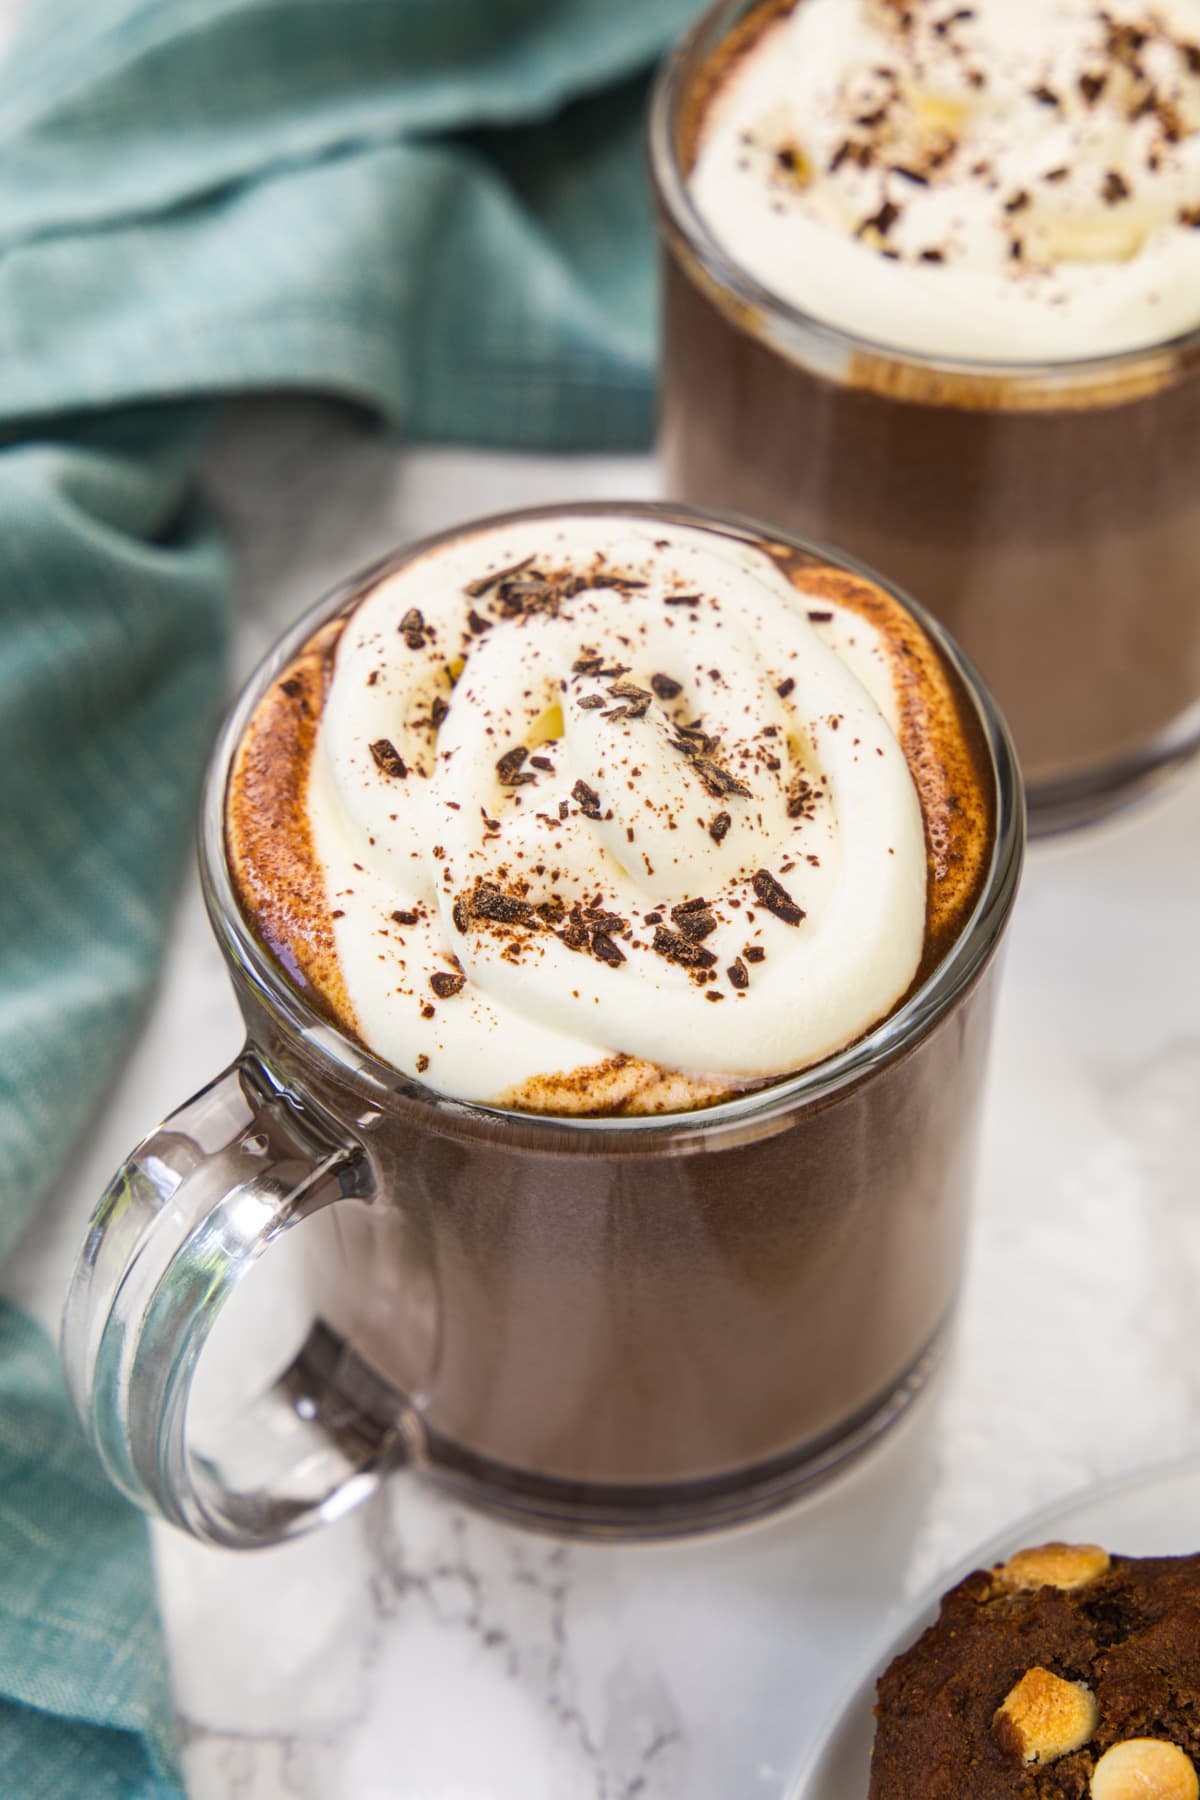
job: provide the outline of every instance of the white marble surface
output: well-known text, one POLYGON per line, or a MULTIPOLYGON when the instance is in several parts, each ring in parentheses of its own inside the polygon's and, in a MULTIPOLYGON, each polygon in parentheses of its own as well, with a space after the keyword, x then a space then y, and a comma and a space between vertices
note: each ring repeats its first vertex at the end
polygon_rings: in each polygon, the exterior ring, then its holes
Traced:
MULTIPOLYGON (((342 1524, 284 1549, 247 1558, 203 1549, 162 1530, 156 1544, 189 1789, 196 1800, 661 1800, 769 1800, 784 1793, 797 1758, 892 1612, 947 1565, 1021 1513, 1093 1479, 1200 1446, 1200 1359, 1194 1326, 1200 1267, 1200 769, 1149 805, 1100 832, 1034 851, 1011 938, 997 1034, 971 1264, 956 1344, 930 1399, 875 1457, 797 1513, 751 1531, 682 1547, 620 1550, 558 1545, 462 1512, 403 1475, 342 1524)), ((232 420, 212 461, 212 486, 241 548, 243 603, 236 662, 246 669, 292 613, 338 576, 399 540, 487 509, 556 497, 652 493, 653 467, 640 459, 571 461, 398 450, 345 411, 299 402, 247 406, 232 420)), ((86 1208, 131 1142, 228 1059, 239 1041, 237 1018, 190 879, 178 910, 167 967, 137 1046, 80 1146, 71 1177, 5 1276, 5 1288, 52 1322, 86 1208)))

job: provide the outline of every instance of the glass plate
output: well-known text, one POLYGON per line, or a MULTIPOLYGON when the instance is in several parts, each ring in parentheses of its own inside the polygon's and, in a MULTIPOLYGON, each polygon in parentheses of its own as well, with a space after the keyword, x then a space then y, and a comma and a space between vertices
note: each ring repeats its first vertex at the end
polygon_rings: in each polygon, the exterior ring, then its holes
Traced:
POLYGON ((941 1595, 974 1569, 994 1565, 1022 1547, 1050 1541, 1095 1542, 1122 1554, 1139 1556, 1195 1553, 1200 1547, 1200 1456, 1158 1467, 1089 1489, 1028 1517, 978 1549, 915 1602, 898 1628, 877 1648, 846 1702, 821 1734, 788 1794, 788 1800, 866 1800, 873 1729, 872 1706, 877 1675, 936 1618, 941 1595))

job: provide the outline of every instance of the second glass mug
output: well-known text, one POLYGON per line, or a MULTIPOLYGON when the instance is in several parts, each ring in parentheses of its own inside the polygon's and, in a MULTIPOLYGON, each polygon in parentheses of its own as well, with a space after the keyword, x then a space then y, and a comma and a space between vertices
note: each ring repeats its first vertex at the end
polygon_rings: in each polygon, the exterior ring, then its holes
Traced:
POLYGON ((659 219, 664 291, 661 444, 670 492, 697 504, 749 509, 783 527, 838 543, 892 575, 947 624, 994 690, 1013 731, 1027 781, 1031 830, 1042 834, 1088 822, 1123 804, 1200 746, 1200 481, 1200 330, 1142 349, 1074 361, 989 363, 896 350, 809 315, 769 291, 726 253, 692 203, 689 178, 714 62, 760 16, 775 16, 784 0, 718 0, 699 18, 659 73, 650 118, 650 166, 659 219))
MULTIPOLYGON (((597 1536, 647 1537, 727 1525, 783 1505, 886 1430, 924 1383, 946 1329, 960 1272, 998 945, 1014 902, 1023 854, 1024 800, 1011 742, 991 699, 940 627, 906 599, 974 709, 996 787, 992 857, 974 912, 932 976, 868 1036, 813 1068, 700 1112, 637 1118, 549 1117, 453 1101, 386 1066, 315 1011, 272 960, 241 915, 225 857, 223 803, 232 756, 258 700, 321 622, 353 606, 364 586, 443 539, 413 546, 322 601, 276 647, 237 700, 213 755, 202 807, 199 860, 208 911, 246 1023, 247 1044, 233 1065, 143 1142, 117 1176, 95 1212, 68 1299, 62 1345, 70 1390, 112 1480, 133 1500, 206 1541, 242 1548, 272 1543, 348 1508, 389 1468, 407 1464, 513 1521, 597 1536), (227 1422, 203 1443, 189 1427, 189 1402, 206 1341, 222 1307, 271 1246, 298 1223, 311 1325, 298 1354, 263 1395, 225 1395, 227 1422)), ((619 505, 620 513, 708 527, 756 541, 768 535, 747 523, 683 508, 619 505)), ((771 532, 770 538, 865 575, 851 561, 771 532)), ((541 508, 533 517, 613 509, 541 508)))

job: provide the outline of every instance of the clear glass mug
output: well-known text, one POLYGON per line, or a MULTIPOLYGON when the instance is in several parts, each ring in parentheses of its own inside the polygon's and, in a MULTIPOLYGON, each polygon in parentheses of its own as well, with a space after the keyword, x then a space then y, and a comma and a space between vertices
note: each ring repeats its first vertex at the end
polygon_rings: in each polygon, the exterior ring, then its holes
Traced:
POLYGON ((911 591, 947 625, 993 689, 1013 732, 1027 782, 1031 831, 1044 833, 1084 823, 1117 807, 1200 747, 1200 331, 1144 350, 1074 362, 994 364, 898 352, 811 317, 774 295, 726 255, 692 205, 688 181, 712 59, 763 0, 719 0, 696 23, 660 73, 651 108, 649 152, 664 264, 661 442, 669 491, 689 503, 745 509, 788 529, 843 545, 911 591))
MULTIPOLYGON (((345 1510, 393 1466, 425 1470, 462 1497, 523 1523, 596 1536, 652 1536, 726 1525, 784 1504, 885 1431, 921 1387, 942 1341, 959 1279, 990 1022, 995 956, 1017 892, 1024 838, 1023 790, 1010 741, 993 701, 940 627, 913 606, 975 714, 995 780, 995 828, 989 868, 973 915, 937 970, 884 1024, 817 1067, 703 1111, 647 1118, 554 1118, 452 1101, 387 1067, 318 1014, 267 953, 240 912, 225 859, 223 813, 230 760, 260 697, 322 621, 353 605, 364 584, 429 547, 415 545, 326 599, 299 621, 251 678, 218 738, 203 799, 199 847, 204 896, 246 1023, 247 1043, 235 1062, 139 1145, 94 1214, 66 1305, 62 1347, 71 1394, 112 1480, 134 1501, 203 1539, 232 1547, 268 1544, 345 1510), (208 1436, 188 1426, 193 1387, 212 1325, 246 1276, 297 1225, 305 1330, 300 1348, 264 1393, 240 1392, 246 1376, 226 1377, 208 1436)), ((621 506, 620 510, 760 538, 756 527, 682 508, 621 506)), ((254 1284, 238 1296, 254 1315, 254 1284)))

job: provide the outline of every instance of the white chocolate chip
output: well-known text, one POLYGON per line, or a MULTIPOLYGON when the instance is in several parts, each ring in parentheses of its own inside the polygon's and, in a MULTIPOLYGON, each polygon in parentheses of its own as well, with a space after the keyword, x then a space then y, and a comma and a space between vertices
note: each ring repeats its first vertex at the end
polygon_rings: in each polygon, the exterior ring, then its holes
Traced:
POLYGON ((1050 1544, 1021 1550, 996 1570, 997 1579, 1006 1587, 1015 1590, 1033 1590, 1046 1586, 1067 1590, 1079 1588, 1107 1573, 1111 1565, 1108 1553, 1097 1545, 1050 1544))
POLYGON ((1200 1800, 1200 1784, 1194 1764, 1176 1744, 1154 1739, 1129 1739, 1112 1746, 1100 1759, 1092 1775, 1089 1791, 1092 1800, 1200 1800))
POLYGON ((1098 210, 1080 215, 1061 213, 1056 215, 1044 210, 1030 218, 1028 246, 1034 255, 1066 263, 1116 263, 1131 261, 1144 246, 1150 231, 1157 222, 1129 209, 1114 214, 1098 210))
POLYGON ((1081 1748, 1095 1733, 1099 1716, 1095 1698, 1085 1684, 1070 1682, 1037 1665, 1027 1671, 999 1707, 993 1719, 993 1732, 1001 1747, 1026 1763, 1048 1763, 1081 1748))

